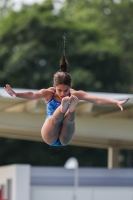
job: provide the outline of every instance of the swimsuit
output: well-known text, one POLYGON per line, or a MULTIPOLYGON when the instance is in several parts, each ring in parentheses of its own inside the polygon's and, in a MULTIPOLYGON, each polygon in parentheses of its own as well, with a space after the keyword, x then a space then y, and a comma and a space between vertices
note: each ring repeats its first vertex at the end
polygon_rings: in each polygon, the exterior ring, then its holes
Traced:
MULTIPOLYGON (((59 102, 54 99, 54 95, 56 91, 55 89, 54 92, 50 101, 46 103, 46 109, 47 113, 46 118, 47 119, 51 116, 52 116, 54 112, 61 104, 61 102, 59 102)), ((63 146, 59 140, 59 137, 56 142, 53 144, 49 146, 63 146)), ((60 129, 61 129, 62 125, 61 123, 60 129)), ((69 94, 70 96, 70 93, 69 94)))
POLYGON ((53 115, 54 111, 61 105, 61 102, 59 102, 54 99, 54 95, 56 91, 57 90, 55 90, 50 101, 46 103, 46 110, 47 114, 46 119, 53 115))

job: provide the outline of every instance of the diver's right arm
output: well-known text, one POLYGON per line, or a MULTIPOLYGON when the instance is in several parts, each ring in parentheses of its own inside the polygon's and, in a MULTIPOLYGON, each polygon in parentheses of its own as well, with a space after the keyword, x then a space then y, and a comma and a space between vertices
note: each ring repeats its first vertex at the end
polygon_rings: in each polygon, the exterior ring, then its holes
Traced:
POLYGON ((26 91, 28 92, 16 92, 12 89, 10 85, 6 84, 6 86, 4 88, 9 95, 15 98, 17 97, 19 98, 30 99, 32 100, 37 99, 46 98, 48 91, 47 89, 42 89, 36 92, 26 91))

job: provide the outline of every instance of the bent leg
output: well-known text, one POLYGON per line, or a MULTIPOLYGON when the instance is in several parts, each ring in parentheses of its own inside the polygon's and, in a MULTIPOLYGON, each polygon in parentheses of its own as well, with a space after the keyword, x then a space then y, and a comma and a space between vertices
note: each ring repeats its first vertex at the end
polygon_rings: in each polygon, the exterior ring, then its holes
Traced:
POLYGON ((58 139, 60 130, 60 126, 62 121, 64 117, 64 114, 60 114, 60 118, 61 120, 56 123, 53 117, 54 116, 52 116, 47 119, 46 120, 42 127, 41 131, 41 135, 43 139, 46 143, 51 145, 52 144, 58 139))
POLYGON ((47 119, 46 120, 41 130, 41 134, 44 141, 49 144, 51 145, 52 144, 59 138, 59 136, 61 124, 64 118, 64 116, 68 107, 69 103, 69 97, 64 97, 62 100, 61 104, 55 111, 52 116, 47 119))
POLYGON ((60 134, 59 139, 62 145, 66 145, 70 142, 73 137, 75 130, 75 120, 74 122, 75 118, 75 112, 72 113, 68 112, 65 118, 64 117, 62 128, 60 134))
POLYGON ((72 95, 69 109, 67 112, 63 121, 62 129, 61 130, 59 139, 62 145, 66 145, 70 142, 73 137, 75 130, 75 113, 76 107, 78 103, 78 101, 77 97, 73 96, 72 95))

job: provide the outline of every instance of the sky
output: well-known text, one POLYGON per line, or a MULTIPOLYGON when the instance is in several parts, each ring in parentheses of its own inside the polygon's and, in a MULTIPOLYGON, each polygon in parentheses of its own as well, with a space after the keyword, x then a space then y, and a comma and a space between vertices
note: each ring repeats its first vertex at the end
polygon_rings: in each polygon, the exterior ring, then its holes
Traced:
MULTIPOLYGON (((20 9, 22 4, 26 4, 31 5, 35 3, 38 3, 39 4, 43 2, 44 1, 50 1, 48 0, 12 0, 12 2, 16 5, 14 6, 15 10, 19 10, 20 9)), ((55 9, 58 9, 56 10, 60 9, 61 5, 66 1, 64 0, 52 0, 55 2, 54 5, 55 9)))

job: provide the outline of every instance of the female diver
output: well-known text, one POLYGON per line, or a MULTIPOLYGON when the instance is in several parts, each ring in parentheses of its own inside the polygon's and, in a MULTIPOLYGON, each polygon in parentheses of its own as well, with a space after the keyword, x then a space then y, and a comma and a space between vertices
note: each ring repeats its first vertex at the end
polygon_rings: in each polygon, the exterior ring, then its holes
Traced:
POLYGON ((53 79, 53 87, 48 88, 46 89, 42 89, 36 92, 15 92, 7 83, 4 88, 7 92, 10 95, 15 98, 16 97, 33 100, 35 99, 39 99, 43 98, 46 104, 47 114, 46 119, 42 127, 41 131, 41 135, 44 141, 48 144, 52 146, 64 146, 68 144, 72 139, 75 131, 75 115, 76 107, 78 103, 78 100, 82 100, 97 104, 114 104, 119 107, 122 112, 123 108, 123 104, 127 102, 129 98, 123 101, 114 100, 95 96, 88 94, 85 92, 80 90, 78 91, 74 90, 71 86, 72 86, 72 82, 71 75, 67 72, 68 64, 67 60, 66 60, 65 56, 63 56, 60 62, 60 71, 55 73, 53 79))

